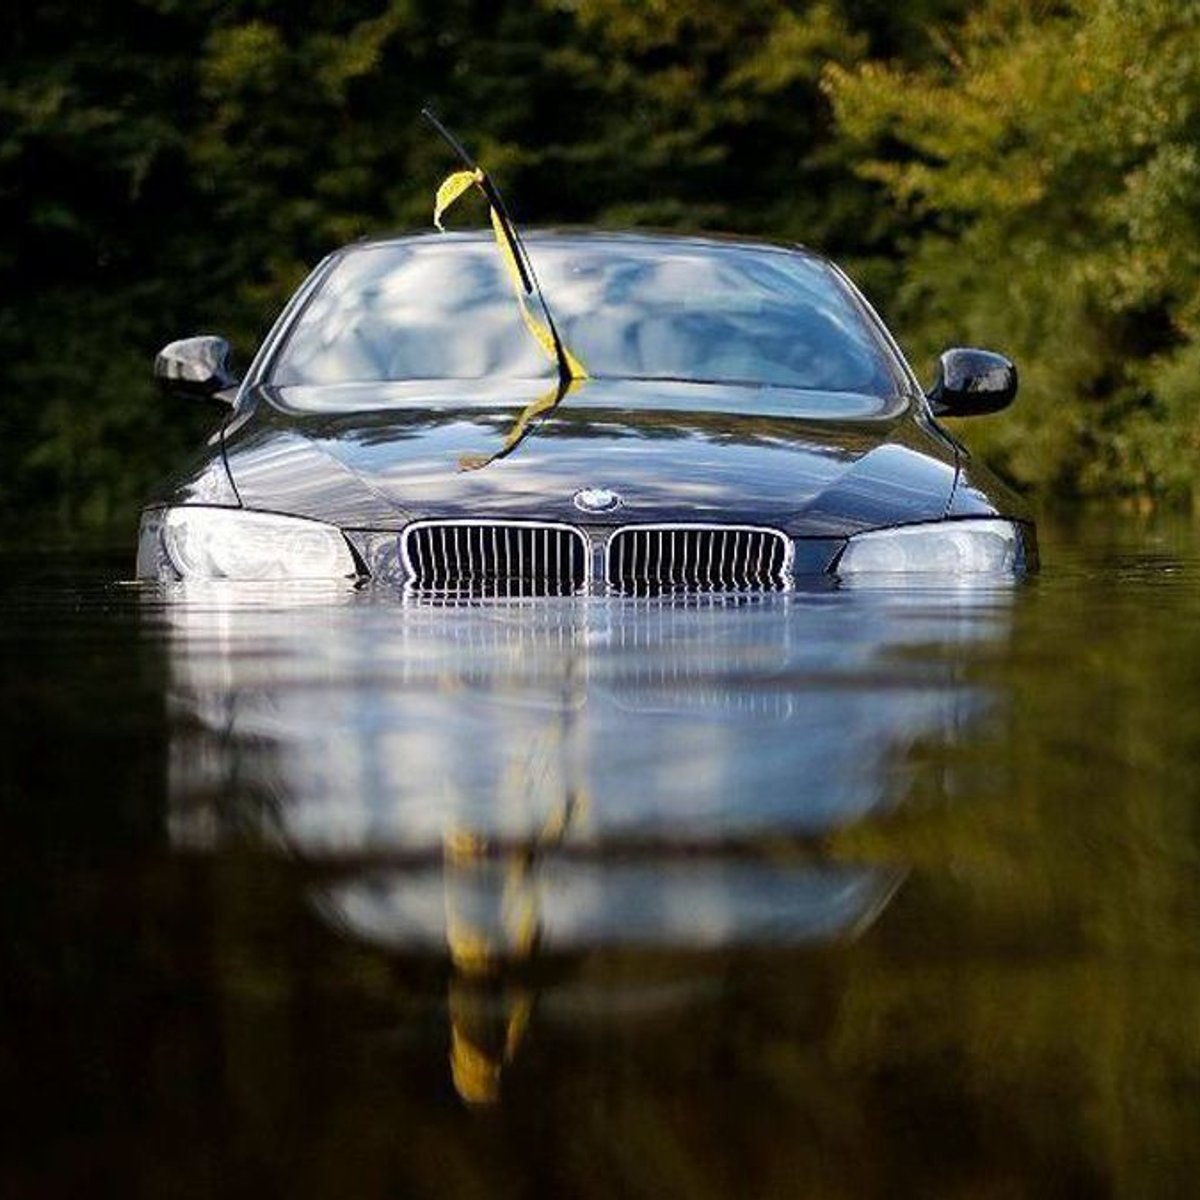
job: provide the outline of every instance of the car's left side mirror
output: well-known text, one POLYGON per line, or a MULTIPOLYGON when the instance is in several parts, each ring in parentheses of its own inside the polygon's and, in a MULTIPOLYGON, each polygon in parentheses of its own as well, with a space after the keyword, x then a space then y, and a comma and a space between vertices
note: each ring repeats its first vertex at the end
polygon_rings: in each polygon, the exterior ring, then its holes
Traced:
POLYGON ((229 342, 221 337, 208 335, 188 338, 169 343, 157 355, 154 366, 154 376, 165 392, 185 398, 208 400, 225 405, 232 405, 239 381, 230 364, 232 352, 229 342))
POLYGON ((997 412, 1011 404, 1017 392, 1018 380, 1016 368, 1010 360, 999 354, 974 348, 951 348, 940 356, 936 381, 927 396, 935 416, 967 416, 997 412))

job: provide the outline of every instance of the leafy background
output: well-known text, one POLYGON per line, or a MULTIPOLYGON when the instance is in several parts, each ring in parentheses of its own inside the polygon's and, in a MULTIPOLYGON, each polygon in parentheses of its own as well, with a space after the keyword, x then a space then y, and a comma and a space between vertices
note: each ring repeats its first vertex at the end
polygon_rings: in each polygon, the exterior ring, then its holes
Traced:
POLYGON ((798 0, 690 0, 323 0, 109 0, 97 7, 45 2, 5 8, 0 32, 0 517, 45 518, 64 528, 110 527, 131 521, 142 492, 211 424, 211 415, 159 399, 148 372, 160 344, 192 332, 225 332, 245 363, 291 289, 329 248, 366 233, 428 226, 433 188, 452 163, 415 114, 432 101, 495 175, 522 222, 724 230, 802 241, 842 260, 884 312, 926 378, 940 348, 977 343, 1010 352, 1022 368, 1023 396, 1011 413, 971 424, 969 436, 1013 481, 1047 498, 1110 496, 1189 503, 1196 487, 1196 383, 1200 354, 1200 5, 1163 0, 798 0))

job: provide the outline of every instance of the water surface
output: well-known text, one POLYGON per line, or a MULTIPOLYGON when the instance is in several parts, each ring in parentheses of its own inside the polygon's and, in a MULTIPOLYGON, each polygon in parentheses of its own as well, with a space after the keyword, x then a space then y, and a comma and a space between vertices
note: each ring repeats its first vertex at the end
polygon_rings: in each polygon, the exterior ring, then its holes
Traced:
POLYGON ((2 936, 0 1190, 13 1195, 277 1196, 1188 1195, 1200 1166, 1200 873, 1200 540, 1188 522, 1104 517, 1044 527, 1044 574, 1018 587, 881 589, 727 602, 576 600, 445 605, 367 588, 131 587, 125 554, 4 552, 0 591, 2 936))

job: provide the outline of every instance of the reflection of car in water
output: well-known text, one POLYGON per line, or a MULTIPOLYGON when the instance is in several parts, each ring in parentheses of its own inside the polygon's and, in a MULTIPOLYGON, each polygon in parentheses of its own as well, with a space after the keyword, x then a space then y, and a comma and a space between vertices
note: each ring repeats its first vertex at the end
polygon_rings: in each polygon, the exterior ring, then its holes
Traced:
POLYGON ((182 592, 160 610, 172 630, 171 836, 178 849, 213 854, 234 843, 323 864, 325 875, 310 897, 327 925, 384 953, 449 955, 455 1083, 468 1099, 495 1098, 502 1066, 521 1044, 536 991, 532 965, 615 951, 706 954, 744 946, 816 943, 855 937, 874 920, 898 884, 897 867, 842 861, 823 849, 840 828, 901 802, 928 770, 909 757, 917 743, 948 740, 987 713, 988 697, 949 666, 907 652, 930 643, 985 641, 1005 634, 1005 592, 886 592, 673 604, 591 599, 457 605, 381 602, 367 592, 289 594, 179 585, 182 592))
POLYGON ((904 572, 1019 573, 1036 565, 1034 529, 1018 499, 968 455, 936 418, 996 411, 1016 394, 1016 372, 1002 356, 969 349, 948 349, 927 396, 876 314, 841 271, 817 255, 793 247, 668 236, 546 233, 529 238, 528 263, 542 280, 559 332, 556 368, 524 325, 489 235, 395 237, 346 247, 320 264, 283 313, 241 382, 229 372, 227 343, 209 336, 172 343, 159 356, 157 372, 169 390, 228 402, 224 423, 194 466, 161 488, 143 514, 137 575, 156 579, 356 578, 506 594, 786 588, 799 580, 904 572))

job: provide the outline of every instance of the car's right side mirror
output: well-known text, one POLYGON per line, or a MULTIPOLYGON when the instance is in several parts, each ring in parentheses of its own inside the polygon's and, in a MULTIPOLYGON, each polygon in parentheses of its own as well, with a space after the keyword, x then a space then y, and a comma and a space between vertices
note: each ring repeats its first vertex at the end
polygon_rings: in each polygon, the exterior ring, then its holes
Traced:
POLYGON ((1003 355, 975 348, 951 348, 940 355, 936 381, 927 396, 935 416, 969 416, 996 412, 1010 405, 1017 393, 1018 379, 1015 365, 1003 355))
POLYGON ((225 338, 207 335, 172 341, 159 352, 154 363, 154 376, 165 392, 186 398, 208 400, 231 406, 239 380, 230 366, 232 350, 225 338))

